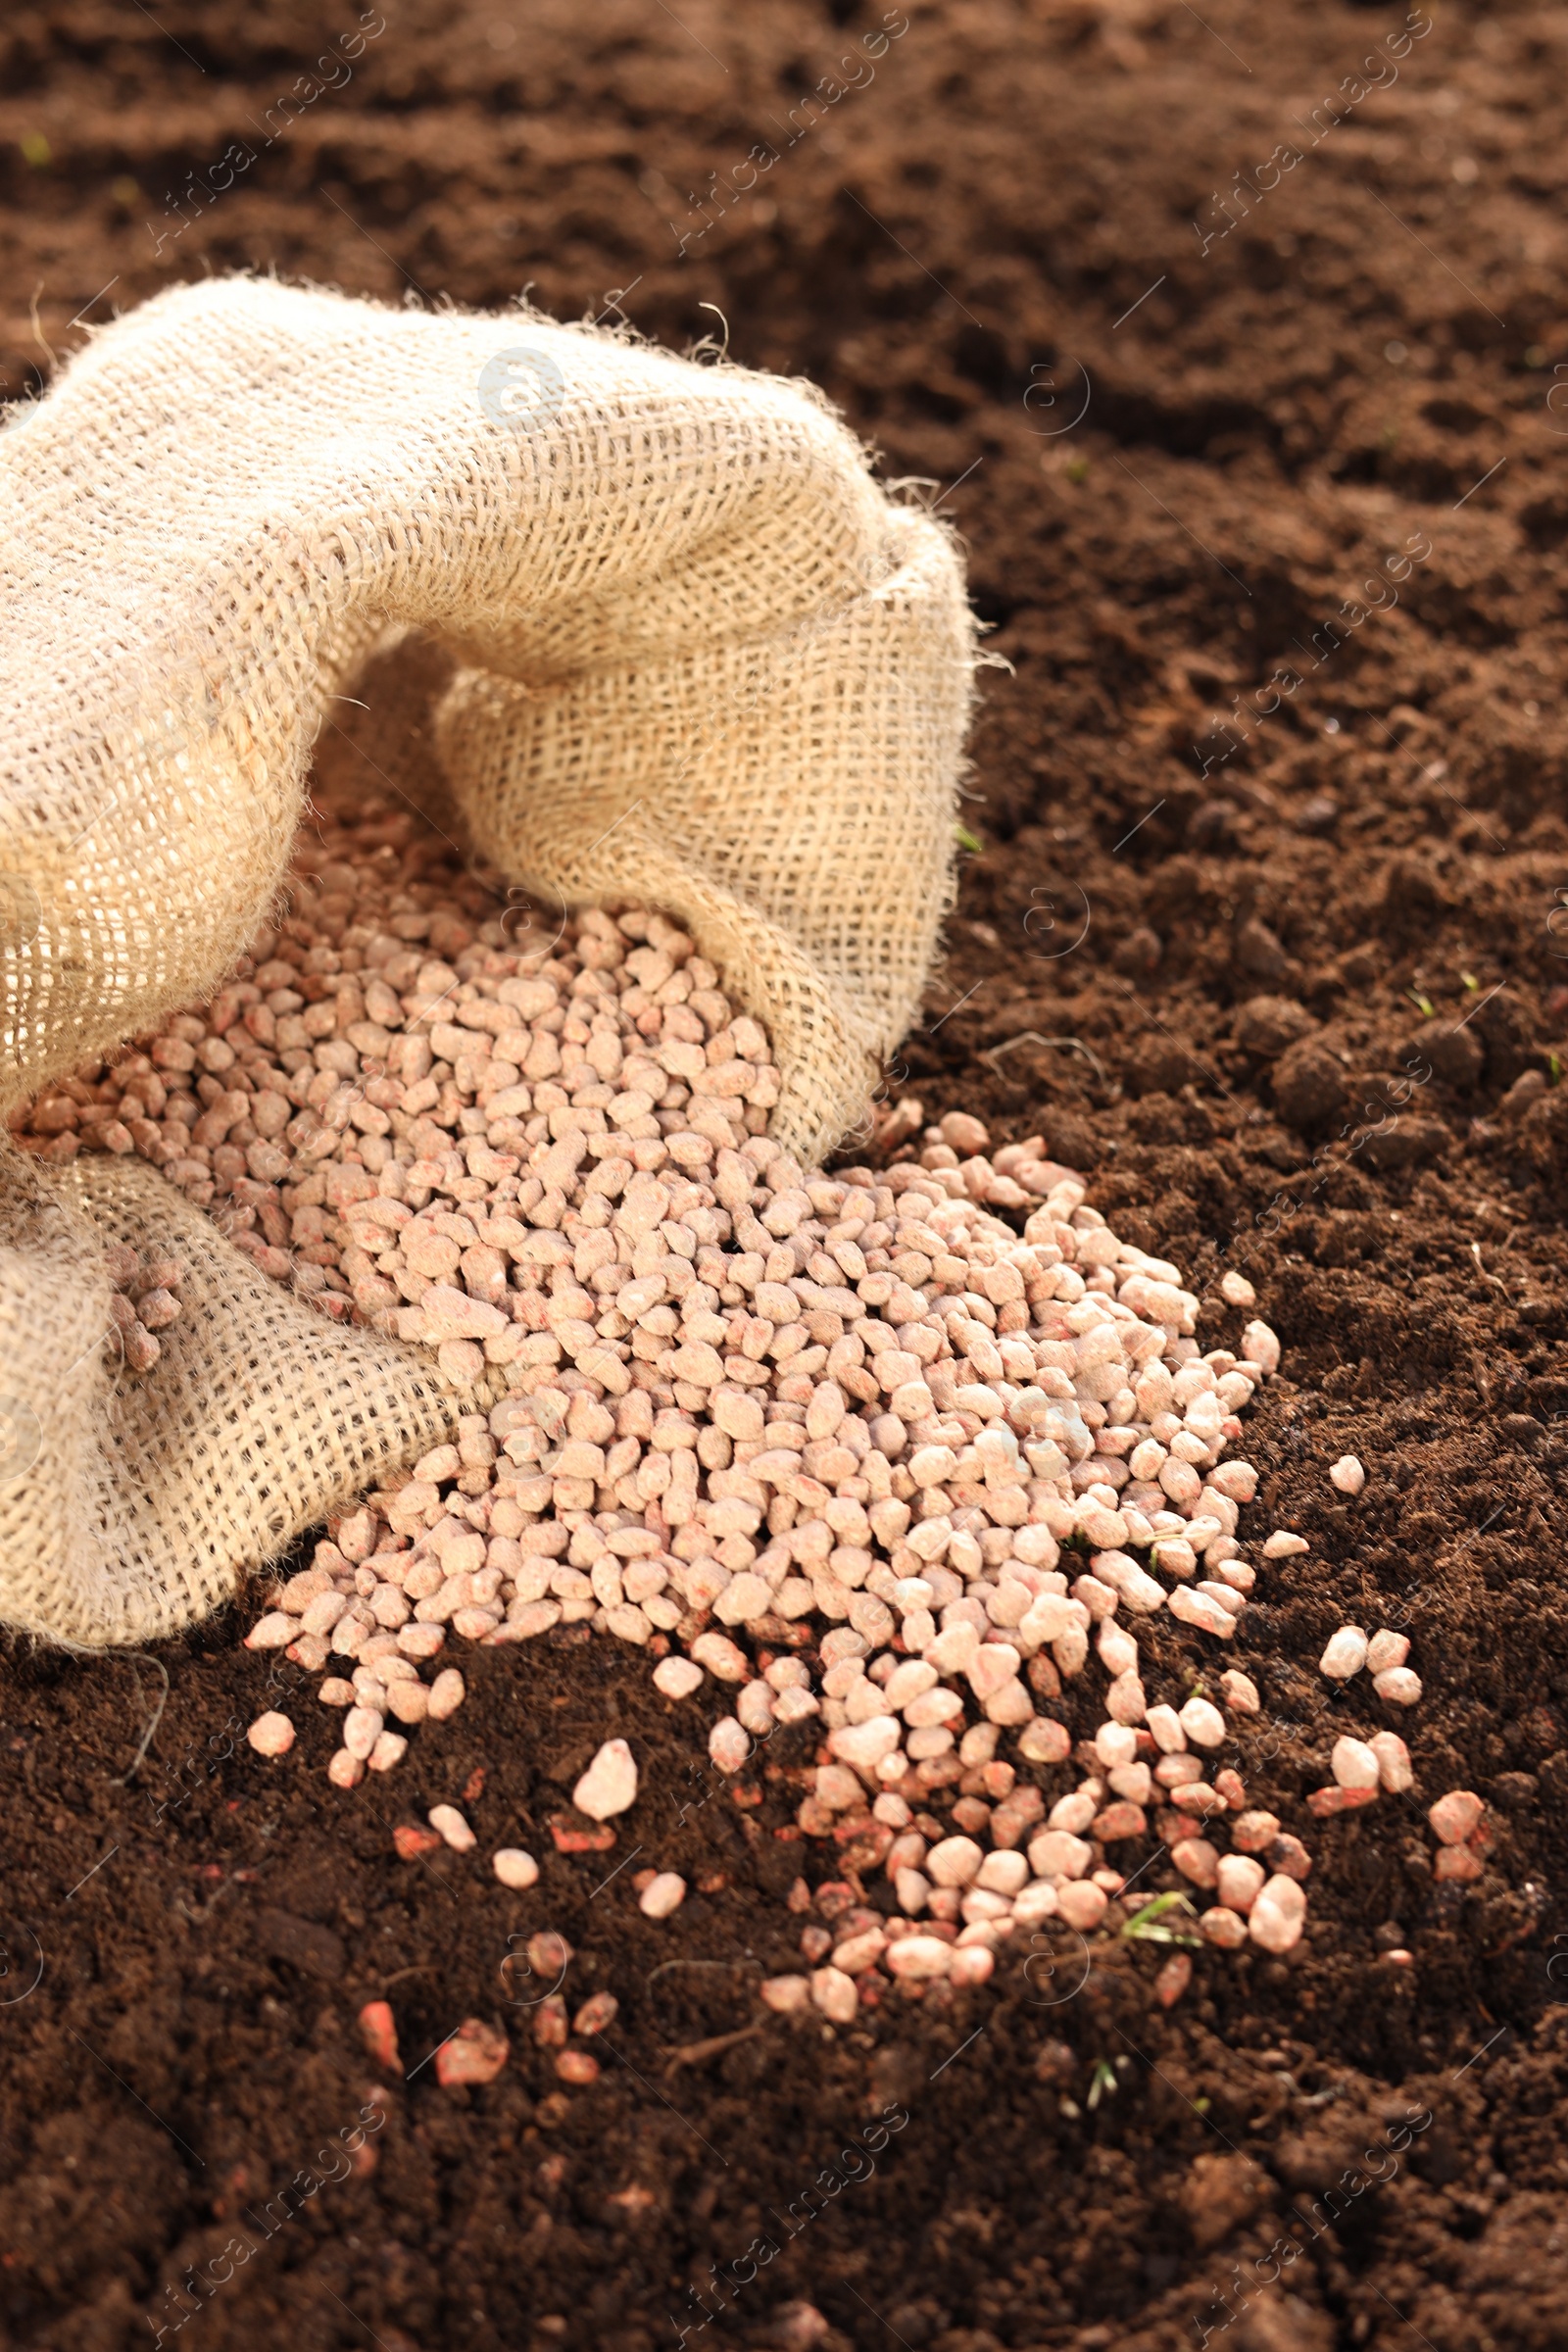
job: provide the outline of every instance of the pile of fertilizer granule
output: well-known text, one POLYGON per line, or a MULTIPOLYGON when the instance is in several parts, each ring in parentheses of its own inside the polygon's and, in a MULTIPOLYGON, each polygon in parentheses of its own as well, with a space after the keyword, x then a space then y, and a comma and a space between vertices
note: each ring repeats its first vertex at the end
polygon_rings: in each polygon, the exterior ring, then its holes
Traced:
MULTIPOLYGON (((1179 1270, 1119 1239, 1035 1137, 995 1152, 977 1119, 950 1113, 890 1168, 802 1169, 764 1131, 780 1083, 761 1025, 734 1009, 689 937, 656 912, 592 910, 544 926, 434 854, 412 819, 381 808, 325 820, 310 884, 214 1000, 29 1106, 18 1139, 52 1161, 84 1148, 142 1152, 270 1274, 340 1319, 366 1320, 430 1349, 461 1401, 454 1438, 340 1520, 248 1636, 314 1674, 344 1728, 328 1773, 342 1789, 399 1764, 415 1728, 463 1704, 462 1644, 507 1645, 579 1623, 643 1649, 671 1707, 706 1707, 708 1755, 719 1775, 741 1775, 781 1726, 816 1727, 797 1823, 836 1856, 802 1951, 816 1966, 763 1987, 769 2002, 847 2019, 888 1984, 981 1983, 1007 1937, 1052 1920, 1088 1934, 1164 1848, 1208 1943, 1289 1951, 1302 1935, 1309 1855, 1222 1760, 1233 1715, 1258 1711, 1253 1682, 1218 1663, 1202 1693, 1148 1689, 1136 1628, 1163 1608, 1224 1650, 1255 1581, 1236 1535, 1257 1474, 1228 1452, 1280 1347, 1264 1322, 1203 1354, 1179 1270), (1051 1710, 1095 1655, 1105 1682, 1101 1727, 1080 1742, 1051 1710), (896 1914, 866 1907, 862 1880, 881 1870, 896 1888, 896 1914)), ((555 1832, 563 1845, 612 1841, 604 1823, 635 1800, 636 1763, 612 1741, 555 1832)), ((1410 1784, 1404 1743, 1385 1733, 1353 1758, 1354 1804, 1410 1784)), ((454 1807, 399 1841, 475 1842, 454 1807)), ((276 1711, 252 1728, 259 1752, 285 1755, 295 1728, 276 1711)), ((651 1916, 681 1900, 676 1875, 640 1875, 651 1916)), ((532 1856, 505 1847, 494 1867, 514 1886, 538 1877, 532 1856)), ((1263 1548, 1271 1561, 1305 1546, 1281 1531, 1263 1548)), ((1220 1289, 1241 1309, 1253 1296, 1234 1273, 1220 1289)))

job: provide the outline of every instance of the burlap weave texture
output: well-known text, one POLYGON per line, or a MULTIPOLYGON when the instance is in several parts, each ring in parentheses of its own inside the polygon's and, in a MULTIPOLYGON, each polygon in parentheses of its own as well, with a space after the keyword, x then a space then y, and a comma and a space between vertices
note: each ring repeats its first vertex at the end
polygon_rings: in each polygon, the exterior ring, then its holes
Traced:
MULTIPOLYGON (((395 310, 234 278, 165 295, 100 334, 1 436, 0 695, 5 758, 0 840, 0 1085, 6 1109, 218 984, 273 904, 301 813, 312 744, 372 651, 418 629, 450 658, 428 732, 469 840, 503 876, 547 904, 659 904, 684 919, 735 997, 768 1023, 785 1087, 772 1131, 809 1160, 849 1127, 915 1007, 945 909, 974 652, 956 555, 940 526, 878 488, 856 442, 807 388, 535 318, 395 310)), ((80 1642, 142 1640, 207 1611, 327 1509, 434 1440, 454 1409, 422 1357, 282 1298, 149 1170, 108 1166, 64 1177, 8 1159, 0 1187, 0 1386, 24 1407, 13 1457, 0 1463, 0 1619, 80 1642), (181 1338, 133 1389, 105 1350, 101 1238, 177 1235, 198 1301, 181 1338)))

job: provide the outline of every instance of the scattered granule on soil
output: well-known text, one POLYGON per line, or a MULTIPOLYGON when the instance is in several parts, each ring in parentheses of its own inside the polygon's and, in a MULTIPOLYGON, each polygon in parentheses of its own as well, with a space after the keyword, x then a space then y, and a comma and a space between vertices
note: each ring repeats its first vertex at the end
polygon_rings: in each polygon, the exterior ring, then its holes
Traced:
POLYGON ((492 1865, 496 1877, 505 1886, 514 1890, 523 1890, 537 1883, 539 1876, 538 1864, 532 1855, 519 1848, 509 1847, 500 1849, 494 1854, 492 1865))
POLYGON ((1493 1844, 1493 1834, 1482 1799, 1471 1790, 1451 1790, 1428 1807, 1428 1822, 1440 1842, 1434 1857, 1434 1877, 1440 1881, 1475 1881, 1483 1875, 1484 1857, 1493 1844))
POLYGON ((669 1916, 684 1900, 687 1890, 686 1881, 677 1873, 665 1871, 648 1874, 646 1883, 639 1887, 639 1908, 649 1918, 662 1919, 669 1916))
MULTIPOLYGON (((466 1404, 451 1438, 338 1521, 247 1637, 316 1674, 344 1726, 327 1777, 344 1791, 402 1761, 410 1736, 464 1704, 452 1644, 505 1645, 577 1623, 648 1650, 654 1684, 672 1704, 700 1703, 692 1739, 725 1782, 756 1768, 777 1730, 812 1723, 821 1744, 799 1780, 798 1833, 831 1849, 854 1908, 766 1997, 844 2022, 893 1989, 985 1981, 1005 1938, 1053 1919, 1081 1934, 1111 1923, 1153 1839, 1205 1913, 1207 1940, 1288 1951, 1302 1933, 1306 1856, 1218 1754, 1260 1697, 1247 1675, 1217 1672, 1220 1697, 1147 1689, 1137 1627, 1163 1608, 1221 1646, 1232 1639, 1257 1578, 1236 1536, 1257 1474, 1234 1454, 1243 1411, 1281 1354, 1266 1322, 1202 1354, 1180 1269, 1120 1240, 1037 1137, 996 1151, 976 1118, 897 1105, 880 1130, 913 1153, 885 1168, 802 1169, 764 1132, 779 1081, 762 1025, 736 1010, 685 933, 656 912, 584 910, 541 936, 391 812, 327 818, 313 882, 214 1001, 34 1106, 21 1140, 54 1161, 84 1148, 142 1152, 268 1272, 341 1320, 364 1320, 429 1348, 466 1404), (1101 1728, 1081 1743, 1051 1708, 1094 1659, 1106 1676, 1101 1728), (878 1871, 898 1900, 887 1915, 855 1900, 878 1871), (1065 1776, 1049 1802, 1037 1773, 1065 1776)), ((610 1741, 550 1830, 562 1850, 608 1849, 637 1790, 636 1757, 610 1741)), ((1402 1741, 1377 1748, 1348 1736, 1312 1809, 1329 1814, 1409 1786, 1402 1741)), ((439 1805, 397 1850, 475 1843, 461 1813, 439 1805)), ((1323 1669, 1352 1677, 1371 1656, 1365 1634, 1344 1628, 1323 1669)), ((158 1319, 174 1272, 137 1266, 125 1283, 158 1319)), ((519 1890, 538 1877, 531 1856, 505 1848, 492 1867, 519 1890)), ((1380 1695, 1417 1683, 1383 1636, 1380 1695)), ((667 1917, 685 1888, 659 1872, 643 1908, 667 1917)), ((1284 1534, 1260 1546, 1269 1568, 1306 1547, 1284 1534)))

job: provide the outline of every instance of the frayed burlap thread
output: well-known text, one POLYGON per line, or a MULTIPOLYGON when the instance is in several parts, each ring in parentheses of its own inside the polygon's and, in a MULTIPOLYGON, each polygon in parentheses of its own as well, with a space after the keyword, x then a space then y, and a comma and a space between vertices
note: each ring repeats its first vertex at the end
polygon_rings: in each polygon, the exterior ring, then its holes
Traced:
MULTIPOLYGON (((659 904, 684 919, 735 997, 768 1023, 784 1085, 772 1131, 805 1159, 819 1157, 855 1121, 918 1002, 950 893, 956 792, 975 656, 957 558, 943 528, 873 483, 861 449, 808 388, 534 318, 399 311, 242 277, 168 293, 100 333, 0 437, 0 704, 5 758, 0 821, 0 1107, 6 1110, 216 985, 269 914, 296 835, 312 746, 369 659, 416 630, 443 658, 425 735, 468 842, 511 883, 545 906, 659 904)), ((55 1173, 8 1161, 0 1185, 0 1332, 13 1393, 41 1425, 35 1460, 0 1448, 0 1619, 77 1642, 136 1642, 204 1613, 330 1505, 431 1441, 454 1410, 422 1359, 286 1300, 151 1175, 127 1169, 55 1173), (204 1303, 142 1383, 121 1379, 91 1336, 107 1305, 103 1238, 167 1239, 175 1227, 204 1303)))

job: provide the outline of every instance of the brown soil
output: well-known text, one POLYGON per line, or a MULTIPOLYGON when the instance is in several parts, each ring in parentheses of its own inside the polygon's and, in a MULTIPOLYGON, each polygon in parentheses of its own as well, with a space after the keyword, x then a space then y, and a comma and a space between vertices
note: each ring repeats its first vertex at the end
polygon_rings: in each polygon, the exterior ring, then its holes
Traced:
POLYGON ((793 147, 779 120, 881 21, 856 8, 406 3, 286 132, 260 143, 331 27, 295 6, 54 0, 9 16, 0 113, 5 389, 25 393, 93 319, 175 277, 251 263, 370 293, 601 312, 616 288, 639 328, 680 346, 726 321, 734 357, 816 377, 884 451, 884 472, 946 483, 1003 669, 987 675, 953 951, 895 1083, 1097 1171, 1097 1204, 1197 1277, 1244 1264, 1288 1349, 1246 1446, 1266 1476, 1250 1533, 1284 1520, 1315 1538, 1310 1558, 1265 1575, 1239 1648, 1267 1694, 1249 1779, 1297 1830, 1339 1724, 1370 1729, 1366 1696, 1331 1694, 1312 1660, 1342 1618, 1408 1626, 1427 1697, 1408 1719, 1418 1791, 1318 1830, 1309 1936, 1290 1962, 1205 1953, 1169 2014, 1152 2002, 1159 1947, 1043 1951, 947 2009, 895 2003, 848 2033, 775 2020, 713 2053, 669 2054, 759 2023, 752 1985, 794 1948, 782 1892, 818 1851, 776 1837, 789 1795, 712 1795, 631 1655, 561 1640, 475 1659, 470 1703, 381 1789, 326 1789, 327 1723, 305 1713, 300 1756, 277 1768, 231 1744, 268 1687, 231 1619, 161 1653, 172 1690, 145 1761, 127 1774, 160 1690, 157 1666, 14 1652, 6 1677, 0 2326, 25 2352, 109 2352, 150 2340, 220 2347, 647 2348, 708 2338, 747 2348, 808 2342, 792 2301, 815 2305, 834 2346, 1161 2352, 1228 2334, 1245 2352, 1518 2352, 1563 2342, 1568 1619, 1558 1551, 1568 1466, 1562 1204, 1568 1192, 1568 876, 1559 569, 1568 417, 1555 371, 1565 25, 1546 11, 1443 9, 1388 77, 1398 8, 1195 12, 1169 0, 912 3, 908 27, 793 147), (469 1810, 487 1845, 533 1831, 609 1730, 640 1747, 646 1852, 710 1886, 656 1928, 599 1855, 550 1858, 541 1896, 509 1897, 475 1861, 398 1862, 389 1828, 489 1772, 469 1810), (564 2092, 533 2042, 508 1937, 548 1918, 577 1945, 568 1988, 620 1994, 599 2082, 564 2092), (428 2064, 372 2102, 354 2013, 384 1992, 411 2071, 466 2015, 507 2025, 514 2058, 488 2089, 441 2090, 428 2064), (1483 1792, 1499 1836, 1478 1886, 1435 1887, 1419 1803, 1455 1785, 1483 1792), (341 2167, 315 2152, 370 2105, 373 2155, 281 2222, 280 2191, 341 2167), (256 158, 175 240, 166 201, 236 140, 256 158), (700 239, 688 200, 768 139, 779 159, 700 239), (1353 1505, 1324 1476, 1350 1448, 1370 1472, 1353 1505), (1211 730, 1237 695, 1251 703, 1232 757, 1211 730))

